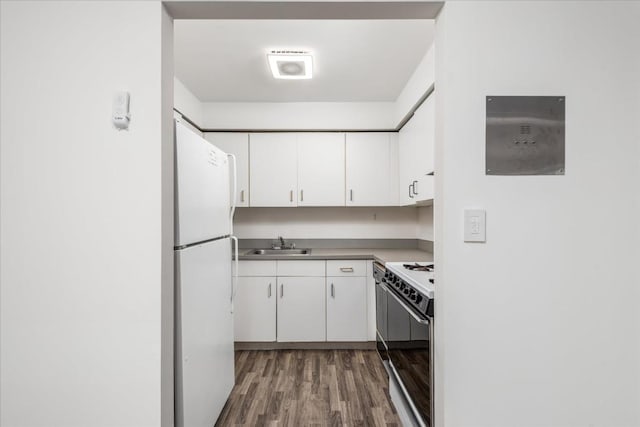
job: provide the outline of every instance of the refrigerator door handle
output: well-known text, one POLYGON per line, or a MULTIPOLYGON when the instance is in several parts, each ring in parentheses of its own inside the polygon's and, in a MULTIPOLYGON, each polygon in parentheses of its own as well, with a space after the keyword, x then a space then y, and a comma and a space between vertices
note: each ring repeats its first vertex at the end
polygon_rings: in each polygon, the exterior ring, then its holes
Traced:
POLYGON ((238 241, 237 237, 232 235, 230 238, 234 243, 234 256, 235 270, 232 278, 231 285, 231 313, 233 313, 234 307, 234 302, 236 290, 236 285, 238 278, 239 259, 238 252, 238 241))
POLYGON ((237 180, 237 166, 236 155, 227 153, 227 155, 231 160, 233 168, 233 180, 232 178, 233 186, 232 195, 231 199, 230 220, 230 234, 233 235, 233 218, 235 213, 236 207, 237 180))
POLYGON ((231 286, 231 314, 234 310, 234 302, 236 290, 236 285, 238 278, 239 259, 238 248, 238 241, 237 237, 233 235, 233 218, 235 213, 236 205, 237 179, 237 166, 236 155, 227 153, 227 155, 231 160, 233 167, 233 188, 231 200, 230 220, 229 224, 230 228, 229 232, 231 240, 234 242, 234 251, 235 273, 233 274, 231 286))

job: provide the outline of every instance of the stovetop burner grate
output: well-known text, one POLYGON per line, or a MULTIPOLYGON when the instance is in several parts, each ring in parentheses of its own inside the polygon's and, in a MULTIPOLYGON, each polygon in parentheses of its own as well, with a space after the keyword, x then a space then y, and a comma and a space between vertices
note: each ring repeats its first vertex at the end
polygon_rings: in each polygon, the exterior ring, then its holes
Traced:
POLYGON ((403 264, 403 267, 409 270, 414 271, 420 271, 433 272, 433 268, 434 264, 421 265, 416 263, 414 264, 403 264))

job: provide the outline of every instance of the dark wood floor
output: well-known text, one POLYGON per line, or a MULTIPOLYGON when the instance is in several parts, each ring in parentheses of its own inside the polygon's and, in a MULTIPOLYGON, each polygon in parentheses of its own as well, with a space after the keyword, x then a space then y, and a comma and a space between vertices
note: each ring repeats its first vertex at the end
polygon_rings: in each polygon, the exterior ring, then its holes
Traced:
POLYGON ((272 351, 236 351, 236 384, 215 426, 378 426, 401 426, 400 422, 389 398, 387 377, 383 366, 376 352, 368 350, 276 350, 272 351))

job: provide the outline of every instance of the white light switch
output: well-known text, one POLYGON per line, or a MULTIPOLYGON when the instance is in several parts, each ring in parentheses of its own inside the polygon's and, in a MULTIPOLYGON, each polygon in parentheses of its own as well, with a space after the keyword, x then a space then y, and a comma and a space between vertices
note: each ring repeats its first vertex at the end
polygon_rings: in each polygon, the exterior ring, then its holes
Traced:
POLYGON ((465 209, 464 214, 464 242, 486 242, 486 211, 475 209, 465 209))
POLYGON ((128 92, 121 91, 116 93, 113 99, 113 107, 112 120, 115 127, 119 130, 128 130, 130 121, 129 105, 130 101, 130 96, 128 92))

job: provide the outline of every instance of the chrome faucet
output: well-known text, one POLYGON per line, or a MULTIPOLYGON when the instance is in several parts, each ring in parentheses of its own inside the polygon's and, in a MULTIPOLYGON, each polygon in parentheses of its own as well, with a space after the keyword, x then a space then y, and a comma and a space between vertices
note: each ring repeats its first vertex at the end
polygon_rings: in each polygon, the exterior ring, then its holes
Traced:
POLYGON ((291 243, 291 244, 287 246, 285 239, 281 236, 279 236, 278 239, 280 246, 278 247, 276 243, 272 243, 272 248, 275 249, 294 249, 295 247, 295 243, 291 243))

